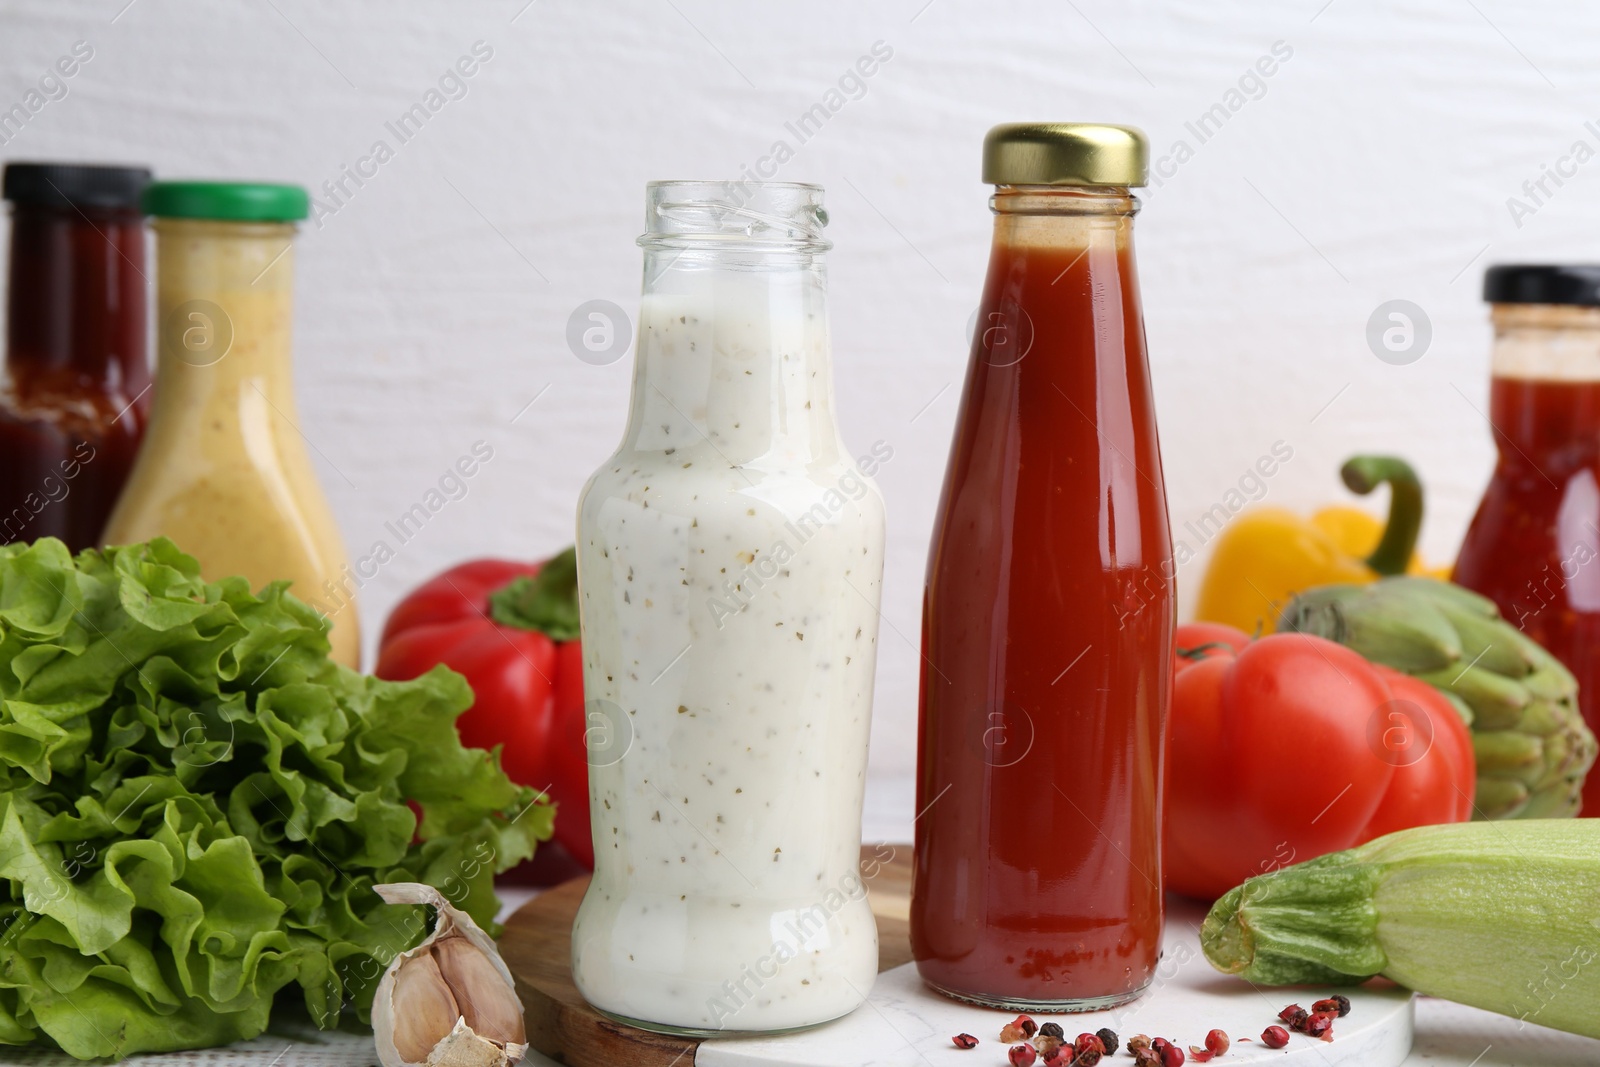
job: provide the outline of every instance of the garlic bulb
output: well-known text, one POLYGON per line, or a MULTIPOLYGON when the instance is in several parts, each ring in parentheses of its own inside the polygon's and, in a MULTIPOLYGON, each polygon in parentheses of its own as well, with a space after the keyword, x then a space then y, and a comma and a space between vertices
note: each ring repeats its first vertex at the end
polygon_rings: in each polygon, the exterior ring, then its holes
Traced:
POLYGON ((466 914, 453 907, 435 888, 421 883, 392 883, 373 887, 387 903, 430 904, 438 911, 433 933, 413 949, 396 956, 379 982, 373 1004, 372 1019, 378 1056, 384 1067, 508 1067, 522 1059, 527 1049, 523 1012, 512 978, 492 939, 466 914))

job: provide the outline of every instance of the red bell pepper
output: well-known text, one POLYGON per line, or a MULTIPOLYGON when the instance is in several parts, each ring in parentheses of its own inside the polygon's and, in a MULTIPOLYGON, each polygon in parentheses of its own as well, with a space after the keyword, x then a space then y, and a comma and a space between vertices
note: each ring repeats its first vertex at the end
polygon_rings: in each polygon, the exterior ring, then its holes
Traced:
POLYGON ((558 805, 554 837, 577 861, 592 869, 593 851, 590 830, 575 555, 570 548, 542 565, 495 559, 470 561, 447 570, 417 588, 393 609, 382 633, 375 675, 390 680, 409 680, 442 663, 466 676, 476 700, 457 722, 464 745, 488 749, 498 746, 503 769, 514 782, 546 791, 558 805))

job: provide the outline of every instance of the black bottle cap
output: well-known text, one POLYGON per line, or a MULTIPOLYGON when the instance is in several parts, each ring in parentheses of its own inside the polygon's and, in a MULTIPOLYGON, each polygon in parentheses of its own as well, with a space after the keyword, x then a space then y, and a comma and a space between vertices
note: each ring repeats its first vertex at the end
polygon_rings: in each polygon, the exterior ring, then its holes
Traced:
POLYGON ((142 192, 151 179, 151 170, 143 167, 57 163, 13 163, 5 164, 2 180, 4 199, 21 205, 109 209, 138 209, 142 192))
POLYGON ((1600 307, 1600 265, 1521 265, 1499 265, 1488 268, 1484 277, 1483 296, 1486 302, 1494 303, 1568 305, 1600 307))

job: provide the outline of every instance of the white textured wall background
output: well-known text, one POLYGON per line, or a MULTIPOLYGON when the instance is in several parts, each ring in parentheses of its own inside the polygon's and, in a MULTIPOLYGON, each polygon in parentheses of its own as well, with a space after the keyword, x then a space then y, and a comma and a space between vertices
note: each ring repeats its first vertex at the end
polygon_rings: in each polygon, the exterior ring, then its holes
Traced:
MULTIPOLYGON (((626 411, 630 360, 594 367, 574 358, 563 338, 572 309, 596 297, 635 307, 644 181, 657 177, 730 177, 786 139, 797 151, 780 176, 826 184, 833 218, 832 305, 839 402, 847 438, 859 452, 881 438, 896 452, 879 477, 892 513, 874 765, 883 777, 912 767, 921 574, 985 258, 989 219, 977 171, 981 135, 995 121, 1055 117, 1137 123, 1163 156, 1181 139, 1195 151, 1151 197, 1138 227, 1150 340, 1175 528, 1207 511, 1276 440, 1291 444, 1295 458, 1270 481, 1269 500, 1303 510, 1342 493, 1335 468, 1354 449, 1397 449, 1422 467, 1431 493, 1425 548, 1435 560, 1452 554, 1491 463, 1486 411, 1488 329, 1477 286, 1490 261, 1600 258, 1600 162, 1584 167, 1518 227, 1505 202, 1581 141, 1600 149, 1585 120, 1600 116, 1600 7, 1488 0, 983 3, 973 0, 740 4, 723 0, 412 2, 0 2, 0 110, 19 100, 81 38, 95 57, 0 150, 0 157, 150 162, 163 177, 256 177, 321 185, 385 140, 397 152, 338 212, 305 229, 299 250, 298 372, 301 419, 352 552, 361 553, 478 438, 492 441, 497 456, 364 591, 370 632, 403 590, 445 565, 478 554, 543 555, 570 541, 575 494, 616 443, 626 411), (1376 305, 1399 297, 1419 303, 1432 321, 1432 345, 1417 363, 1391 367, 1367 349, 1365 324, 1376 305), (413 140, 403 145, 385 128, 479 40, 494 54, 413 140), (785 128, 879 40, 894 56, 803 146, 785 128), (1293 55, 1203 144, 1187 128, 1281 40, 1293 55)), ((1203 563, 1182 570, 1190 592, 1203 563)))

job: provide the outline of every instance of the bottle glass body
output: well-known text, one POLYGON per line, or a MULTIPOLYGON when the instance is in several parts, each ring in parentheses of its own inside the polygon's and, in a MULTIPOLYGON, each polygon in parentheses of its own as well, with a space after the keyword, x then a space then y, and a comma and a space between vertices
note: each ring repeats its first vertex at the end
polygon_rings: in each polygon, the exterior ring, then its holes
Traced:
POLYGON ((257 587, 274 580, 290 580, 292 593, 331 617, 333 658, 353 668, 359 666, 360 646, 352 577, 332 513, 311 464, 297 416, 292 380, 293 225, 168 218, 156 221, 158 346, 156 397, 144 446, 105 534, 108 543, 130 543, 165 535, 197 558, 208 581, 241 574, 257 587))
POLYGON ((1150 981, 1157 963, 1163 917, 1160 854, 1160 791, 1173 624, 1172 554, 1132 243, 1134 200, 1125 188, 1000 186, 993 201, 996 234, 931 550, 924 607, 915 870, 910 929, 919 971, 934 988, 962 999, 1017 1010, 1090 1010, 1129 1000, 1150 981))
POLYGON ((7 309, 6 361, 0 396, 0 541, 28 541, 54 535, 75 551, 96 546, 128 474, 144 431, 150 384, 146 338, 144 220, 138 210, 18 204, 13 209, 7 309))
POLYGON ((649 226, 630 417, 622 447, 591 478, 580 499, 577 536, 595 871, 574 927, 573 964, 578 987, 597 1009, 651 1029, 692 1034, 771 1032, 811 1026, 848 1013, 864 999, 877 971, 876 929, 858 867, 884 539, 882 498, 842 442, 833 412, 820 188, 787 184, 655 183, 649 189, 649 226))
MULTIPOLYGON (((1466 535, 1452 576, 1455 581, 1495 600, 1505 618, 1562 661, 1577 677, 1579 705, 1591 729, 1600 729, 1600 308, 1547 304, 1492 304, 1495 339, 1491 363, 1490 420, 1498 454, 1495 469, 1466 535)), ((1600 816, 1600 774, 1591 773, 1585 783, 1583 814, 1600 816)))

